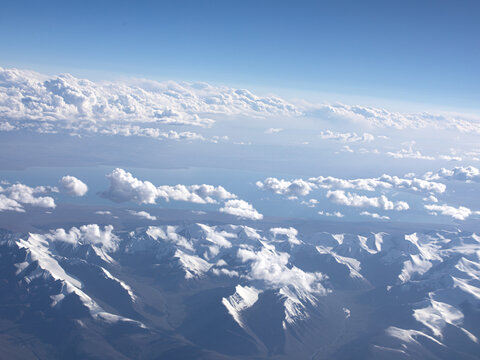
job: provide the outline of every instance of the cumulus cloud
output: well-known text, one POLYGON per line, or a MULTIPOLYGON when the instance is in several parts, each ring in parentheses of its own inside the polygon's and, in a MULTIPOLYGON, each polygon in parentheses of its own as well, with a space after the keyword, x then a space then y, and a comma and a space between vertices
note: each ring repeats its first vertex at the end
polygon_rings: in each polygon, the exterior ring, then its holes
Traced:
POLYGON ((225 213, 243 218, 254 220, 259 220, 263 219, 263 215, 258 212, 258 211, 254 209, 252 205, 243 200, 234 199, 236 200, 229 200, 225 203, 223 207, 218 210, 225 213))
POLYGON ((371 217, 375 219, 385 220, 389 220, 390 218, 388 216, 384 216, 380 215, 377 213, 371 213, 367 211, 364 211, 359 214, 362 216, 367 216, 371 217))
POLYGON ((322 176, 316 177, 312 177, 306 180, 302 179, 287 180, 270 177, 263 181, 257 181, 256 184, 260 189, 268 190, 278 195, 291 196, 305 196, 314 190, 319 188, 332 189, 347 189, 369 191, 374 191, 377 189, 390 189, 394 188, 401 189, 406 189, 414 191, 424 191, 442 193, 446 191, 446 185, 429 179, 414 178, 402 178, 385 174, 379 177, 375 178, 343 179, 330 176, 326 177, 322 176))
POLYGON ((128 210, 128 211, 131 215, 145 219, 155 221, 153 220, 157 220, 157 217, 152 215, 145 211, 140 211, 128 210))
POLYGON ((473 166, 468 166, 466 167, 454 167, 453 169, 449 170, 445 168, 441 168, 438 172, 434 173, 433 172, 429 172, 424 175, 424 178, 428 180, 435 180, 442 179, 451 180, 455 180, 467 182, 480 182, 480 170, 473 166))
POLYGON ((252 249, 244 248, 239 249, 237 255, 242 262, 249 264, 250 268, 247 276, 252 280, 262 281, 268 286, 275 288, 285 286, 292 286, 303 291, 312 292, 327 293, 321 282, 325 277, 320 273, 307 273, 296 267, 289 264, 289 254, 275 251, 276 250, 264 247, 257 251, 252 249))
POLYGON ((347 142, 351 143, 356 142, 370 142, 374 140, 375 139, 374 135, 367 133, 363 133, 363 135, 358 135, 354 132, 350 133, 337 133, 331 131, 331 130, 321 131, 320 136, 322 139, 339 141, 342 142, 347 142))
POLYGON ((83 196, 87 193, 88 189, 87 185, 77 178, 73 176, 68 175, 62 177, 59 182, 61 190, 70 195, 75 196, 83 196))
MULTIPOLYGON (((211 86, 203 83, 191 83, 159 82, 144 80, 132 80, 128 82, 95 82, 84 79, 80 79, 68 74, 49 76, 23 70, 0 68, 0 130, 8 131, 25 128, 31 129, 41 132, 53 132, 64 131, 76 133, 85 131, 98 132, 111 132, 126 135, 134 135, 160 137, 178 136, 176 134, 159 130, 158 127, 164 125, 179 125, 210 126, 213 122, 210 115, 248 115, 258 117, 277 115, 296 115, 301 113, 296 107, 280 98, 256 96, 247 90, 211 86)), ((184 132, 183 136, 192 137, 184 132)))
POLYGON ((118 247, 119 238, 113 233, 113 226, 111 225, 104 226, 103 231, 100 226, 96 224, 90 224, 88 225, 84 225, 78 228, 77 227, 73 227, 68 231, 62 228, 57 229, 44 236, 49 240, 68 243, 75 245, 80 245, 91 244, 103 248, 107 251, 115 251, 118 247))
POLYGON ((262 182, 257 180, 256 184, 258 188, 269 190, 275 193, 280 195, 293 196, 304 196, 309 194, 312 190, 316 188, 316 185, 310 182, 300 179, 289 181, 272 177, 269 177, 262 182))
POLYGON ((4 188, 0 186, 0 211, 11 210, 9 211, 25 212, 23 205, 27 204, 31 206, 46 208, 55 208, 56 206, 54 199, 49 196, 38 196, 40 195, 59 191, 54 187, 44 186, 30 187, 23 184, 17 183, 4 188))
POLYGON ((379 197, 369 197, 352 193, 347 193, 342 190, 337 190, 333 191, 328 191, 326 195, 327 199, 337 204, 354 207, 371 207, 380 208, 384 210, 392 210, 401 211, 408 210, 409 206, 407 202, 402 201, 394 202, 390 201, 386 196, 382 195, 379 197))
POLYGON ((469 217, 473 213, 470 209, 466 207, 460 206, 457 208, 447 205, 426 204, 428 205, 424 205, 425 208, 433 213, 433 215, 437 215, 438 212, 442 215, 451 217, 458 220, 464 220, 469 217))
POLYGON ((221 186, 215 186, 203 184, 201 185, 179 185, 171 186, 165 185, 157 187, 148 181, 143 181, 136 178, 130 173, 122 169, 118 168, 106 176, 110 182, 110 189, 100 194, 104 197, 116 202, 123 202, 130 201, 138 203, 153 204, 160 198, 168 201, 172 200, 189 202, 202 204, 209 203, 216 203, 220 200, 234 199, 237 195, 230 193, 221 186))

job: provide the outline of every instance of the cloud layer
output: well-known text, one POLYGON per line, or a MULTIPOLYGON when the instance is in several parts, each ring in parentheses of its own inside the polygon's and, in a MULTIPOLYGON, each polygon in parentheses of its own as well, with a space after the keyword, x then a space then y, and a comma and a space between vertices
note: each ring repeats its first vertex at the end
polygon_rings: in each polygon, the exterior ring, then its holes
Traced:
POLYGON ((122 135, 134 135, 160 137, 190 136, 186 133, 174 133, 157 129, 161 125, 180 125, 209 126, 214 122, 210 117, 215 114, 230 115, 247 115, 258 117, 277 115, 292 115, 300 113, 294 106, 279 98, 257 96, 248 91, 224 87, 216 87, 203 83, 193 83, 159 82, 144 80, 138 80, 127 82, 96 82, 76 78, 68 74, 49 76, 23 70, 0 68, 0 130, 7 131, 26 128, 42 132, 53 132, 64 131, 73 132, 114 133, 122 135))

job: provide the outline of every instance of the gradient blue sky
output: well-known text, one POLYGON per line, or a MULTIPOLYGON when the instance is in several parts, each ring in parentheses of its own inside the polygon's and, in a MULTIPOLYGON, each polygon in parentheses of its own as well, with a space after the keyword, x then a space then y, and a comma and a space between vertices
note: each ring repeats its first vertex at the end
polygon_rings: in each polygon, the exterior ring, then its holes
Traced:
POLYGON ((179 80, 202 81, 254 89, 258 88, 348 94, 395 99, 408 102, 421 102, 453 107, 477 109, 480 92, 480 1, 342 1, 334 2, 304 1, 32 1, 1 1, 0 16, 0 66, 27 68, 49 73, 70 72, 77 75, 104 78, 120 76, 137 76, 162 80, 179 80))

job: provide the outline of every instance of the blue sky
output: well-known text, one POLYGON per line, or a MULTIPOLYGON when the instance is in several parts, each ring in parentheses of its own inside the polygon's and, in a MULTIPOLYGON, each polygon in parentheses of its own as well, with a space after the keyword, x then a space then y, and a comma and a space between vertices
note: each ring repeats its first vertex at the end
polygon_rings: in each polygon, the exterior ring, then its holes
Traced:
POLYGON ((480 3, 476 1, 350 1, 333 2, 303 1, 298 2, 276 1, 62 1, 18 1, 2 1, 0 16, 0 66, 27 68, 52 73, 71 72, 77 75, 100 78, 127 76, 137 76, 145 78, 201 81, 255 89, 303 91, 348 94, 435 104, 457 108, 478 109, 477 100, 480 94, 480 23, 478 19, 480 3))

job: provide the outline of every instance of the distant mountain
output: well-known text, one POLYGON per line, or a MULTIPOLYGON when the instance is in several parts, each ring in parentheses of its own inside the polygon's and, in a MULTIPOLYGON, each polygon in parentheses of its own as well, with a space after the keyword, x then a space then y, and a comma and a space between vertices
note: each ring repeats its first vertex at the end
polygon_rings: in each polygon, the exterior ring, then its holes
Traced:
POLYGON ((303 234, 291 227, 273 228, 267 231, 239 225, 216 226, 193 223, 179 226, 153 226, 122 231, 90 225, 68 230, 58 229, 42 234, 15 234, 5 231, 0 232, 0 344, 4 358, 14 359, 352 359, 480 359, 480 236, 462 231, 437 231, 399 235, 386 233, 334 234, 321 231, 303 234))

